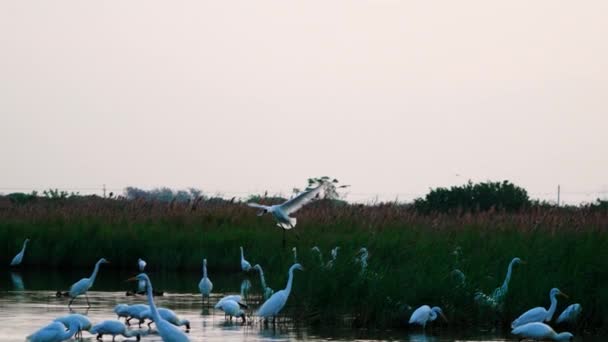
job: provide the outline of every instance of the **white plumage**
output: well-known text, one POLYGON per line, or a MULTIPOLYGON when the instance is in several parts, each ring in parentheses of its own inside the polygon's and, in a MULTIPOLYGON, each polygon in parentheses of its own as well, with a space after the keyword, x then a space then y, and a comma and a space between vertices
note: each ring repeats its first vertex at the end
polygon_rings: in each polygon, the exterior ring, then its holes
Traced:
POLYGON ((251 269, 251 265, 244 257, 244 251, 242 246, 240 247, 241 259, 241 269, 246 272, 247 272, 251 269))
POLYGON ((427 305, 423 305, 414 311, 410 317, 409 324, 416 324, 421 325, 424 329, 428 323, 435 320, 440 314, 447 322, 447 320, 443 314, 442 309, 436 306, 432 308, 427 305))
POLYGON ((230 316, 231 321, 233 317, 242 317, 243 323, 247 320, 244 312, 241 308, 241 305, 237 301, 230 299, 224 299, 218 303, 215 308, 222 310, 226 315, 230 316))
POLYGON ((204 297, 209 297, 211 292, 213 288, 213 284, 212 283, 208 277, 207 272, 207 259, 203 259, 203 276, 200 282, 199 283, 199 288, 204 300, 204 297))
POLYGON ((269 299, 264 302, 257 312, 257 315, 264 318, 273 317, 277 316, 279 312, 283 309, 289 297, 291 291, 293 280, 293 274, 294 270, 305 270, 300 264, 295 264, 290 267, 288 274, 289 274, 287 285, 285 289, 279 291, 273 294, 269 299))
POLYGON ((566 323, 574 324, 580 315, 582 311, 582 307, 580 304, 576 303, 576 304, 569 305, 559 316, 556 321, 557 324, 566 323))
POLYGON ((550 292, 550 298, 551 304, 548 310, 543 307, 537 307, 529 310, 524 313, 519 317, 512 322, 511 328, 515 328, 523 325, 529 323, 536 322, 551 321, 556 309, 557 305, 557 301, 556 296, 561 295, 567 297, 566 295, 562 293, 559 289, 553 288, 550 292))
POLYGON ((81 295, 85 295, 86 300, 89 307, 91 307, 86 293, 93 285, 99 270, 100 265, 104 263, 109 263, 105 258, 101 258, 96 264, 93 272, 89 278, 84 278, 80 280, 72 285, 69 291, 70 300, 68 306, 71 306, 72 302, 76 299, 77 296, 81 295))
POLYGON ((73 335, 77 333, 79 329, 79 324, 75 319, 69 323, 68 331, 65 326, 62 322, 53 322, 42 328, 26 338, 27 341, 34 342, 57 342, 64 341, 70 339, 73 335))
POLYGON ((10 266, 16 266, 20 265, 23 259, 26 248, 29 241, 29 238, 27 238, 24 242, 21 251, 16 255, 15 255, 10 264, 10 266))
POLYGON ((86 316, 79 314, 68 314, 70 315, 63 316, 56 319, 53 321, 62 323, 67 328, 69 328, 70 324, 74 321, 78 323, 79 328, 76 334, 77 336, 81 336, 82 331, 90 331, 92 325, 90 321, 86 316))
MULTIPOLYGON (((186 331, 190 331, 190 322, 185 319, 180 319, 178 315, 173 311, 167 308, 158 308, 158 313, 163 319, 176 326, 186 326, 186 331)), ((151 320, 148 324, 149 328, 154 321, 151 311, 150 309, 143 311, 141 315, 145 318, 151 320)))
MULTIPOLYGON (((140 273, 145 271, 145 268, 147 264, 143 259, 139 258, 138 261, 138 268, 140 273)), ((144 292, 145 290, 145 282, 139 280, 137 288, 137 292, 144 292)))
POLYGON ((262 268, 259 264, 255 264, 253 268, 259 271, 261 285, 262 287, 264 299, 267 300, 274 293, 273 289, 267 286, 265 279, 264 273, 262 268))
POLYGON ((128 330, 125 324, 117 320, 105 320, 100 323, 95 325, 91 328, 90 333, 97 335, 97 339, 100 340, 103 338, 103 335, 111 335, 114 339, 117 335, 121 335, 127 337, 131 337, 136 336, 139 342, 141 336, 145 334, 145 332, 138 330, 128 330))
POLYGON ((537 340, 545 340, 550 339, 556 341, 572 341, 574 337, 571 333, 567 332, 563 332, 558 334, 549 326, 546 324, 538 322, 534 322, 532 323, 528 323, 517 327, 513 329, 511 333, 520 337, 525 338, 537 340))

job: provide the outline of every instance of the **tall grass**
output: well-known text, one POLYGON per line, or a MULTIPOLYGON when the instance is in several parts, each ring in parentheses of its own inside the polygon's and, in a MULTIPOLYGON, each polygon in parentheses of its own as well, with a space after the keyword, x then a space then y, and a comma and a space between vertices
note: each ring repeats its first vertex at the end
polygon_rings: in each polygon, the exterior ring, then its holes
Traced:
POLYGON ((56 201, 39 201, 22 206, 0 200, 0 262, 6 266, 26 236, 32 239, 24 261, 25 267, 64 268, 89 268, 101 255, 111 260, 111 267, 132 269, 136 259, 142 256, 153 270, 199 270, 203 256, 209 260, 209 272, 239 272, 239 246, 244 246, 248 261, 264 266, 269 285, 276 290, 285 286, 287 269, 293 262, 291 247, 297 246, 299 260, 307 269, 296 273, 290 312, 298 318, 325 324, 350 324, 369 327, 403 327, 412 310, 422 304, 441 305, 450 319, 450 326, 496 326, 506 328, 517 315, 534 306, 549 306, 549 289, 557 287, 570 296, 569 300, 560 299, 558 313, 568 304, 579 301, 583 307, 583 318, 579 327, 588 330, 605 329, 608 324, 608 251, 608 212, 582 209, 540 208, 514 213, 496 212, 420 215, 406 206, 386 204, 373 206, 347 205, 334 206, 330 203, 316 203, 298 212, 298 226, 287 234, 289 248, 282 248, 280 231, 269 217, 256 217, 254 211, 241 203, 205 201, 188 204, 166 204, 137 201, 82 199, 56 201), (478 290, 489 293, 503 282, 508 262, 516 255, 529 263, 515 268, 503 312, 498 313, 480 307, 473 301, 473 293, 478 290), (334 268, 326 268, 309 249, 315 245, 320 247, 327 263, 330 247, 341 246, 334 268), (363 275, 353 258, 361 246, 366 246, 370 252, 369 268, 363 275), (466 274, 465 286, 461 286, 451 273, 456 267, 466 274))

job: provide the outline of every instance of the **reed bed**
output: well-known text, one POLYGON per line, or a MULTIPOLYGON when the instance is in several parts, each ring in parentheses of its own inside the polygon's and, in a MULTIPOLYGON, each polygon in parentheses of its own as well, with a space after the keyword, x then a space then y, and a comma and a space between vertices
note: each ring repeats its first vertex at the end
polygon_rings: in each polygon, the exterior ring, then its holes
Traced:
MULTIPOLYGON (((287 232, 287 248, 282 248, 281 233, 269 216, 257 217, 254 210, 242 203, 213 200, 190 203, 166 203, 88 198, 70 198, 59 201, 44 200, 18 205, 0 197, 0 262, 6 266, 26 236, 31 239, 23 267, 66 268, 89 268, 101 255, 111 260, 111 267, 131 269, 139 256, 146 259, 150 268, 156 270, 200 270, 203 257, 208 258, 209 274, 239 272, 239 246, 244 246, 248 261, 263 265, 270 286, 276 290, 285 286, 287 268, 293 263, 291 247, 297 247, 299 260, 307 270, 297 273, 288 311, 297 319, 320 324, 347 324, 366 327, 405 327, 410 312, 421 304, 440 305, 449 318, 451 327, 478 326, 507 329, 512 319, 531 307, 549 305, 549 289, 557 286, 571 298, 559 300, 558 314, 566 305, 577 302, 583 305, 583 317, 576 329, 608 331, 608 211, 580 208, 533 208, 514 213, 495 212, 421 215, 408 206, 399 204, 349 205, 318 201, 298 212, 298 225, 294 231, 287 232), (509 261, 516 256, 528 261, 526 265, 516 266, 503 310, 499 312, 481 307, 472 299, 477 290, 489 293, 502 284, 509 261), (363 245, 370 251, 369 266, 364 274, 354 261, 357 252, 363 245), (326 267, 330 249, 335 246, 342 247, 332 269, 326 267), (467 276, 463 285, 453 276, 453 269, 459 269, 467 276), (310 249, 317 245, 323 252, 323 265, 310 249)), ((259 290, 258 282, 254 280, 254 291, 259 290)))

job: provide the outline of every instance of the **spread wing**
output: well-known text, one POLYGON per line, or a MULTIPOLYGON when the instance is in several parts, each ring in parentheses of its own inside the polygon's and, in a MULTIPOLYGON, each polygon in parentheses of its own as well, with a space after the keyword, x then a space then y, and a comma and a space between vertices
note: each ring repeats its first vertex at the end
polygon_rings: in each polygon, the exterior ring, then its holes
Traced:
POLYGON ((250 202, 246 204, 250 207, 261 209, 266 209, 267 211, 268 207, 268 206, 263 205, 251 202, 250 202))
POLYGON ((312 200, 322 191, 325 186, 325 183, 322 184, 312 189, 303 192, 299 194, 295 197, 289 200, 281 205, 281 209, 288 215, 295 212, 301 208, 312 200))

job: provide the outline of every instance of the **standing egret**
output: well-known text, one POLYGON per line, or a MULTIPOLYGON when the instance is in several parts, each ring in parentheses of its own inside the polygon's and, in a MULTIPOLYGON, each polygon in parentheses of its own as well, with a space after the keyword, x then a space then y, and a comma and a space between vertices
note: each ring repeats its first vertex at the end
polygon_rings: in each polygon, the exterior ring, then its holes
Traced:
POLYGON ((256 264, 253 268, 257 270, 258 270, 260 276, 260 280, 263 291, 264 300, 267 300, 275 292, 269 287, 267 287, 262 267, 258 264, 256 264))
MULTIPOLYGON (((140 273, 144 272, 145 268, 147 264, 143 259, 139 258, 138 261, 138 265, 139 271, 140 273)), ((145 292, 145 282, 139 280, 137 288, 137 292, 140 293, 145 292)))
POLYGON ((20 265, 23 259, 26 248, 29 241, 29 238, 26 238, 24 242, 21 250, 12 260, 10 264, 10 266, 14 267, 20 265))
POLYGON ((293 275, 294 270, 299 270, 303 271, 305 269, 299 264, 293 264, 290 268, 288 273, 289 275, 286 287, 282 290, 278 291, 272 295, 269 299, 264 302, 257 312, 257 315, 266 319, 269 317, 273 317, 273 323, 279 313, 285 305, 289 297, 291 291, 293 280, 293 275))
POLYGON ((164 342, 181 342, 190 341, 186 334, 181 330, 161 317, 155 305, 153 297, 152 285, 149 278, 145 273, 142 273, 131 279, 132 280, 141 280, 143 279, 146 283, 147 298, 151 313, 154 321, 157 327, 158 332, 164 342))
POLYGON ((447 318, 443 315, 442 309, 436 306, 432 308, 427 305, 423 305, 414 311, 410 317, 409 324, 416 324, 421 325, 425 330, 427 323, 435 320, 439 314, 447 323, 447 318))
POLYGON ((538 307, 531 309, 527 311, 511 323, 511 328, 515 328, 523 325, 529 323, 536 322, 551 321, 556 309, 557 305, 557 301, 556 296, 561 295, 567 298, 569 298, 557 288, 553 288, 550 292, 550 298, 551 304, 548 310, 542 307, 538 307))
POLYGON ((101 258, 96 264, 94 270, 92 274, 89 278, 84 278, 80 280, 72 285, 69 291, 70 300, 68 306, 69 308, 72 303, 76 298, 76 297, 80 295, 84 295, 87 301, 87 305, 90 307, 90 303, 86 294, 87 291, 92 287, 96 277, 99 270, 100 265, 104 263, 109 263, 105 258, 101 258))
POLYGON ((242 296, 246 299, 248 298, 248 294, 251 288, 251 281, 250 283, 249 279, 244 279, 241 283, 240 288, 240 292, 242 296))
POLYGON ((246 272, 250 271, 251 267, 251 265, 244 257, 244 251, 242 246, 240 247, 241 259, 241 269, 246 272))
POLYGON ((335 262, 337 258, 338 253, 340 249, 340 248, 338 245, 331 250, 331 260, 329 260, 326 266, 328 268, 333 268, 335 262))
POLYGON ((221 310, 227 315, 229 316, 231 321, 233 316, 242 318, 242 322, 245 323, 246 321, 246 317, 244 312, 241 308, 241 304, 236 301, 231 299, 230 299, 220 301, 216 307, 221 310))
MULTIPOLYGON (((165 320, 174 325, 178 327, 182 325, 186 327, 186 331, 190 331, 190 324, 189 320, 184 319, 180 319, 174 311, 167 308, 158 308, 158 312, 161 317, 165 320)), ((142 317, 150 320, 148 327, 154 322, 151 311, 149 309, 142 312, 142 317)))
POLYGON ((574 324, 581 313, 582 311, 582 307, 580 304, 576 303, 576 304, 569 305, 559 316, 556 321, 556 324, 567 323, 574 324))
POLYGON ((35 342, 58 342, 68 340, 78 332, 80 325, 77 320, 71 320, 69 323, 69 327, 66 331, 65 325, 60 322, 53 322, 35 332, 35 333, 26 337, 26 341, 35 342))
POLYGON ((319 247, 317 246, 315 246, 311 248, 311 251, 316 252, 318 255, 319 261, 321 266, 325 265, 324 264, 322 253, 319 247))
POLYGON ((131 337, 135 336, 137 341, 140 341, 141 335, 146 334, 140 330, 128 330, 125 324, 120 321, 116 320, 105 320, 100 323, 95 325, 91 328, 90 333, 97 335, 96 339, 100 341, 103 337, 103 335, 112 335, 112 341, 114 341, 117 335, 121 335, 125 337, 131 337))
POLYGON ((481 304, 487 305, 495 309, 502 309, 508 290, 508 286, 512 275, 513 266, 517 264, 526 264, 520 258, 516 257, 511 260, 508 266, 506 276, 502 285, 494 290, 491 296, 489 296, 479 291, 475 295, 475 301, 481 304))
POLYGON ((75 337, 82 337, 82 331, 90 331, 92 325, 90 321, 86 316, 79 314, 68 314, 68 315, 60 317, 54 320, 55 322, 59 322, 65 325, 68 329, 72 321, 75 321, 80 325, 75 337))
POLYGON ((292 249, 294 259, 294 263, 298 263, 297 256, 297 249, 298 248, 294 247, 292 249))
POLYGON ((360 255, 354 260, 361 265, 361 273, 365 273, 365 272, 367 268, 367 261, 369 254, 368 255, 368 250, 364 247, 363 247, 358 251, 358 255, 360 255))
POLYGON ((257 215, 261 216, 268 212, 275 218, 278 227, 282 228, 283 232, 283 247, 285 244, 285 231, 294 228, 297 222, 296 218, 289 216, 314 199, 325 187, 327 183, 323 182, 321 184, 314 188, 302 192, 291 199, 281 204, 268 206, 250 202, 248 206, 260 209, 257 215))
POLYGON ((128 317, 125 321, 126 325, 130 326, 130 320, 135 319, 139 320, 138 325, 141 329, 141 324, 145 322, 145 318, 143 314, 146 310, 149 310, 149 305, 143 304, 132 304, 134 305, 129 305, 124 311, 128 317))
POLYGON ((213 287, 213 285, 207 275, 207 259, 203 259, 203 277, 200 281, 198 286, 201 293, 203 302, 204 304, 204 301, 205 297, 209 298, 213 287))
POLYGON ((546 324, 538 322, 532 322, 514 328, 511 333, 520 336, 521 338, 525 338, 537 340, 547 340, 549 339, 555 341, 573 341, 574 338, 572 334, 568 332, 564 332, 557 334, 551 327, 546 324))

